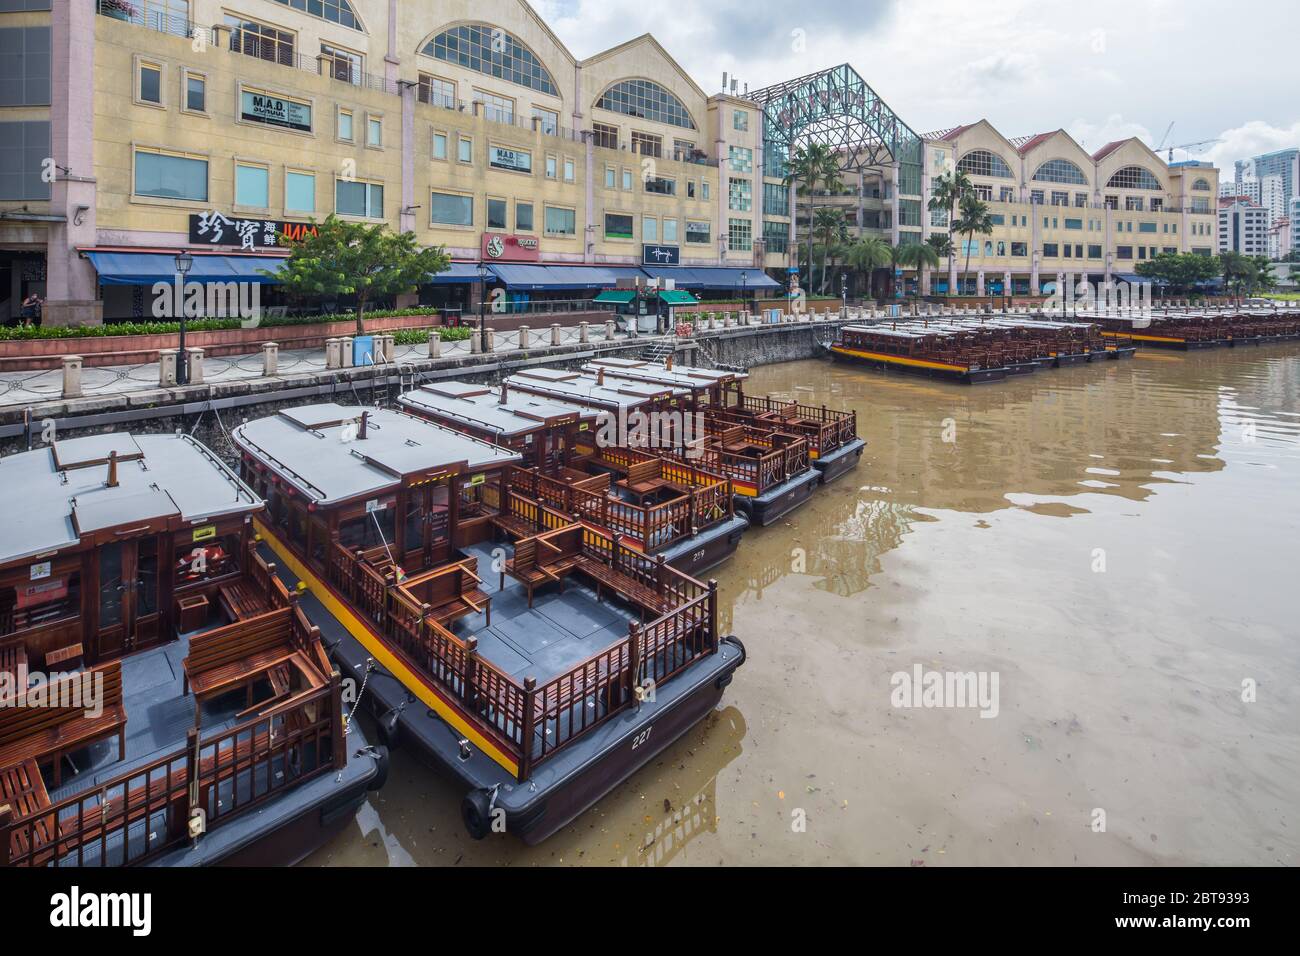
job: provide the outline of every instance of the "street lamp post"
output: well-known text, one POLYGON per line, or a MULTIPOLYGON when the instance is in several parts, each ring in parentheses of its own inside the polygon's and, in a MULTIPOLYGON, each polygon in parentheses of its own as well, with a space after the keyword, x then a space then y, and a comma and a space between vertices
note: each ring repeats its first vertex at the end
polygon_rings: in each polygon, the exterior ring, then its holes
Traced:
POLYGON ((490 271, 481 260, 478 266, 478 273, 480 280, 479 334, 480 342, 480 351, 485 354, 488 350, 485 322, 486 298, 486 285, 490 271))
POLYGON ((742 306, 746 307, 745 311, 748 312, 747 289, 747 271, 742 270, 740 274, 740 293, 739 298, 742 306))
POLYGON ((842 307, 842 312, 847 309, 847 273, 841 272, 841 279, 842 307))
POLYGON ((192 268, 194 258, 188 252, 182 251, 175 256, 174 265, 177 277, 175 307, 179 314, 179 334, 176 379, 178 385, 188 385, 189 376, 186 346, 186 319, 184 303, 184 294, 185 278, 192 268))

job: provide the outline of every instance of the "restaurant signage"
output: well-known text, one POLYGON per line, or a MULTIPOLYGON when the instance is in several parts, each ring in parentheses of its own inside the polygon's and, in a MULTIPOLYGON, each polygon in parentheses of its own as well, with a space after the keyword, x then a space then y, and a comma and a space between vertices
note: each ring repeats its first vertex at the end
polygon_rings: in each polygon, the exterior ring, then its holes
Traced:
POLYGON ((281 246, 283 235, 295 240, 318 234, 318 227, 311 223, 277 221, 228 217, 216 211, 209 211, 202 214, 190 214, 189 239, 190 244, 218 246, 238 246, 242 249, 248 250, 281 246))
POLYGON ((304 132, 312 133, 312 108, 310 104, 249 90, 241 90, 241 118, 246 121, 304 132))
POLYGON ((675 246, 643 244, 643 263, 657 265, 679 265, 679 247, 675 246))
POLYGON ((484 259, 495 261, 538 261, 540 249, 537 237, 533 236, 493 233, 484 233, 482 237, 482 255, 484 259))
POLYGON ((489 165, 495 168, 527 173, 531 173, 531 155, 528 151, 512 149, 498 146, 489 146, 489 165))

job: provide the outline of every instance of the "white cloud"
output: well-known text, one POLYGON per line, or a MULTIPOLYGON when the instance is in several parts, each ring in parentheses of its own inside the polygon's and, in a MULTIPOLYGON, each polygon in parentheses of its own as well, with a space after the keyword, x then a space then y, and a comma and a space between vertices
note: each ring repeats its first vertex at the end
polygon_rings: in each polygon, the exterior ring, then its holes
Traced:
POLYGON ((1223 140, 1195 158, 1215 163, 1227 174, 1225 178, 1230 179, 1235 177, 1234 163, 1264 153, 1286 148, 1300 147, 1300 121, 1294 122, 1288 127, 1277 127, 1260 120, 1254 120, 1223 132, 1217 137, 1223 140))

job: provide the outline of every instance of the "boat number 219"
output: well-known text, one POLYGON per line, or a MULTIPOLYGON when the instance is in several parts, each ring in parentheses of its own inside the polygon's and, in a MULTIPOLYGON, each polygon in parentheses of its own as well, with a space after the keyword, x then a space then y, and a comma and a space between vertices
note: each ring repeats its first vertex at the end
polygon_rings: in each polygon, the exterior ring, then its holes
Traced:
POLYGON ((645 743, 646 743, 654 727, 650 726, 638 733, 633 739, 632 748, 634 750, 645 743))

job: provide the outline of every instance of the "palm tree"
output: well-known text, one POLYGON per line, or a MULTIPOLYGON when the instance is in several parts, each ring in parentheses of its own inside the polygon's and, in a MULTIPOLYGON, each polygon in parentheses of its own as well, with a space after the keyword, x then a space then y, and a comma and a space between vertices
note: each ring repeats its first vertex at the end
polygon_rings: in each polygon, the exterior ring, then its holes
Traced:
POLYGON ((907 269, 915 269, 918 274, 917 284, 918 292, 924 287, 925 269, 938 267, 939 261, 939 255, 932 244, 910 242, 903 245, 897 250, 896 259, 897 263, 907 269))
POLYGON ((814 217, 816 208, 815 195, 818 187, 832 192, 842 188, 839 160, 832 149, 824 144, 811 143, 797 148, 787 165, 787 174, 784 181, 786 185, 796 184, 798 194, 805 196, 808 202, 808 278, 807 287, 810 292, 812 287, 814 217))
POLYGON ((817 209, 810 233, 810 237, 817 236, 821 238, 822 254, 822 273, 821 292, 825 295, 829 272, 828 264, 836 245, 841 244, 847 235, 847 225, 844 210, 832 207, 822 207, 817 209))
POLYGON ((1229 251, 1219 255, 1220 266, 1224 281, 1225 292, 1230 293, 1235 285, 1239 294, 1249 269, 1247 258, 1241 254, 1233 251, 1229 251))
MULTIPOLYGON (((932 187, 932 197, 927 204, 930 211, 942 211, 947 214, 950 233, 954 233, 962 202, 968 197, 974 195, 974 188, 968 174, 955 169, 937 178, 932 187)), ((952 295, 956 284, 956 274, 954 248, 950 242, 948 249, 949 269, 949 295, 952 295)))
POLYGON ((974 234, 991 235, 993 231, 993 225, 988 205, 973 194, 963 197, 960 207, 960 216, 953 224, 954 231, 966 237, 965 266, 962 277, 963 285, 965 276, 969 271, 969 262, 971 254, 971 241, 974 234))
POLYGON ((845 262, 857 271, 867 275, 868 293, 874 299, 874 275, 875 271, 888 265, 891 260, 891 253, 889 244, 879 237, 862 237, 849 244, 845 254, 845 262))
MULTIPOLYGON (((936 233, 926 238, 925 243, 931 247, 935 253, 937 257, 949 257, 950 263, 954 248, 951 236, 946 233, 936 233)), ((949 286, 949 293, 951 294, 952 288, 951 283, 949 286)))

